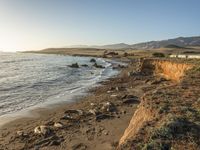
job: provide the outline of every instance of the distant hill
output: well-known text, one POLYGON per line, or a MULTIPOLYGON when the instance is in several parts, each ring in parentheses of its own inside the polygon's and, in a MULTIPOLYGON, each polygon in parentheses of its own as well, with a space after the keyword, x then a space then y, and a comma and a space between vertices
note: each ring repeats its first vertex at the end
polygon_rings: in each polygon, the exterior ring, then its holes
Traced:
POLYGON ((130 48, 130 45, 123 43, 117 43, 119 44, 114 44, 99 46, 95 46, 95 48, 109 49, 121 49, 130 48))
POLYGON ((181 37, 173 39, 164 40, 160 41, 153 41, 141 43, 131 45, 130 47, 134 49, 153 49, 158 48, 165 47, 169 45, 174 45, 177 49, 177 47, 181 48, 179 47, 194 46, 200 46, 200 36, 196 36, 198 37, 181 37))
POLYGON ((130 45, 128 44, 122 43, 114 44, 99 46, 92 46, 82 45, 72 46, 70 47, 79 48, 90 48, 107 49, 129 49, 127 48, 136 49, 142 49, 144 50, 149 49, 153 49, 165 47, 172 48, 183 48, 189 46, 200 46, 200 36, 196 36, 194 37, 181 37, 173 39, 164 40, 158 41, 154 41, 146 42, 135 44, 130 45))

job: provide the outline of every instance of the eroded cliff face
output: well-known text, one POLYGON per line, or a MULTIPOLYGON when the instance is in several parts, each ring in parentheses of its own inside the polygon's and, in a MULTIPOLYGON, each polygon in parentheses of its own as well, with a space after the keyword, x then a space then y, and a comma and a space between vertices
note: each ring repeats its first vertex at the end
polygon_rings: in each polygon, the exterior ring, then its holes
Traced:
POLYGON ((125 131, 124 134, 120 140, 119 144, 123 144, 127 140, 131 138, 135 138, 137 133, 141 128, 144 124, 144 123, 152 120, 155 115, 155 114, 156 113, 151 110, 145 108, 142 103, 141 103, 138 108, 135 112, 132 118, 128 127, 125 131))
POLYGON ((173 62, 168 60, 150 59, 144 59, 141 64, 141 66, 140 71, 145 73, 149 73, 157 75, 160 75, 167 79, 178 81, 180 81, 181 77, 183 77, 186 70, 191 69, 193 65, 182 63, 173 62))
MULTIPOLYGON (((150 74, 158 76, 160 75, 165 78, 171 80, 176 81, 174 82, 179 82, 184 75, 185 71, 192 68, 192 65, 188 64, 174 62, 167 60, 150 59, 146 59, 142 61, 141 64, 140 72, 146 74, 150 74)), ((156 109, 149 108, 148 106, 149 104, 147 103, 154 103, 146 97, 145 98, 145 93, 142 99, 141 97, 141 102, 138 106, 138 108, 134 114, 127 129, 125 130, 124 134, 121 138, 119 143, 119 147, 131 139, 133 142, 136 138, 137 140, 137 133, 143 128, 145 128, 145 124, 155 119, 155 115, 156 117, 158 112, 156 109)), ((161 101, 163 100, 161 99, 160 99, 161 101)))

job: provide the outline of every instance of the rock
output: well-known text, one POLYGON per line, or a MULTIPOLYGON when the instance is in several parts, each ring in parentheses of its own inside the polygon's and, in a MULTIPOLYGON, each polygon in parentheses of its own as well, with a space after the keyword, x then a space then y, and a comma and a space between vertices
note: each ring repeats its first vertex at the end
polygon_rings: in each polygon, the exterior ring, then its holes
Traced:
POLYGON ((124 99, 123 102, 125 104, 130 104, 137 103, 135 104, 139 103, 139 100, 134 98, 130 98, 128 99, 124 99))
POLYGON ((105 119, 109 119, 114 118, 114 116, 106 114, 100 114, 96 116, 96 121, 99 121, 105 119))
POLYGON ((41 134, 46 135, 50 133, 50 128, 44 125, 39 126, 35 127, 34 132, 36 134, 41 134))
POLYGON ((57 140, 52 140, 49 145, 52 146, 56 146, 60 145, 63 140, 64 139, 55 139, 57 140))
POLYGON ((122 99, 122 103, 127 104, 139 103, 139 98, 133 95, 126 95, 122 97, 123 101, 122 99))
POLYGON ((109 112, 112 112, 116 110, 116 109, 113 103, 109 102, 103 103, 103 106, 101 108, 101 110, 109 112))
POLYGON ((69 65, 69 67, 74 68, 79 68, 79 67, 78 63, 73 63, 75 64, 69 65))
POLYGON ((104 66, 100 65, 99 65, 96 63, 95 62, 93 66, 97 68, 106 68, 104 66))
POLYGON ((54 127, 59 128, 63 128, 63 124, 59 122, 55 122, 54 125, 54 127))
POLYGON ((99 111, 96 109, 90 109, 89 112, 90 114, 97 115, 99 114, 99 111))
POLYGON ((73 117, 66 114, 62 117, 61 118, 61 119, 68 120, 73 120, 74 118, 73 117))
POLYGON ((67 110, 66 112, 65 110, 65 115, 60 119, 72 120, 76 119, 85 114, 84 113, 82 110, 67 110))
POLYGON ((117 95, 116 94, 112 94, 111 97, 117 97, 117 95))
POLYGON ((82 143, 77 143, 79 144, 76 144, 72 146, 72 150, 86 150, 87 148, 87 146, 86 145, 82 143))
POLYGON ((93 103, 92 103, 89 104, 93 107, 97 105, 93 103))
POLYGON ((129 72, 127 73, 128 77, 132 76, 134 74, 131 72, 129 72))
POLYGON ((126 66, 118 64, 118 65, 113 66, 112 69, 119 69, 126 68, 126 66))
POLYGON ((18 131, 16 132, 18 136, 23 136, 24 134, 24 132, 22 131, 18 131))
POLYGON ((108 135, 110 133, 108 131, 104 130, 103 133, 104 135, 108 135))
POLYGON ((89 61, 92 62, 96 63, 96 60, 93 58, 89 61))
POLYGON ((88 67, 88 65, 87 64, 83 64, 80 66, 84 67, 88 67))
POLYGON ((72 114, 83 115, 85 113, 81 110, 72 110, 74 109, 65 111, 66 114, 72 114))

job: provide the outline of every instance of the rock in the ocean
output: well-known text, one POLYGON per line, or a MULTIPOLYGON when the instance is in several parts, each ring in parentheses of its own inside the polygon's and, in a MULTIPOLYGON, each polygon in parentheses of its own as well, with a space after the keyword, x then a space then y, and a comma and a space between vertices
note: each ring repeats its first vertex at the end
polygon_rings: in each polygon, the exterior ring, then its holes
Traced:
POLYGON ((46 135, 50 133, 50 128, 44 125, 39 126, 35 127, 34 132, 36 134, 41 134, 46 135))
POLYGON ((73 63, 75 64, 69 65, 69 67, 74 68, 79 68, 79 67, 78 63, 73 63))
POLYGON ((90 61, 90 62, 94 62, 95 64, 96 61, 93 57, 90 61))
POLYGON ((84 67, 88 67, 88 65, 87 64, 83 64, 80 66, 84 67))
POLYGON ((93 66, 97 68, 106 68, 104 66, 100 65, 99 65, 96 63, 95 62, 93 66))

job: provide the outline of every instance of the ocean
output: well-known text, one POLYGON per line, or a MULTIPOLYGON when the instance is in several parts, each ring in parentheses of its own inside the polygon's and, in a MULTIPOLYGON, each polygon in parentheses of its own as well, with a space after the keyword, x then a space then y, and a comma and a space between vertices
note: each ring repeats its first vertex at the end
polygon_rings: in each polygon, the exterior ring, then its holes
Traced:
POLYGON ((101 81, 105 80, 112 76, 117 74, 118 71, 112 69, 111 63, 118 63, 105 60, 101 58, 95 58, 98 64, 105 66, 105 68, 97 68, 93 67, 93 63, 90 62, 91 57, 80 57, 68 56, 44 54, 17 53, 0 53, 0 117, 3 116, 15 114, 22 111, 37 107, 46 106, 49 104, 53 104, 63 102, 69 102, 73 101, 73 96, 81 95, 88 91, 92 87, 96 85, 101 81), (81 68, 71 68, 67 66, 77 62, 81 68), (80 66, 86 63, 88 67, 80 66))

